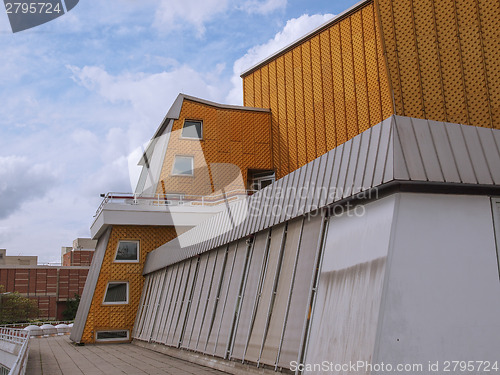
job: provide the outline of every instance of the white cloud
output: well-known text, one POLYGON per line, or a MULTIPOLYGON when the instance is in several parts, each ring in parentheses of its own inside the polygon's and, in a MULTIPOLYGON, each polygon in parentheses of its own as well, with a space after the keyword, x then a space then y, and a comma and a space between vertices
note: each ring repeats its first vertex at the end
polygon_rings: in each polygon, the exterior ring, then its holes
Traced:
POLYGON ((226 11, 228 7, 228 0, 170 0, 168 1, 162 1, 157 10, 155 15, 154 26, 159 30, 168 32, 174 30, 188 30, 194 26, 196 34, 199 38, 205 33, 205 23, 210 20, 216 15, 226 11))
POLYGON ((274 37, 264 44, 258 45, 248 50, 246 54, 235 62, 233 66, 233 75, 231 79, 233 87, 226 98, 227 103, 242 105, 243 101, 243 95, 242 80, 240 76, 242 72, 270 56, 298 39, 322 24, 335 17, 331 14, 318 15, 320 14, 310 16, 305 14, 299 17, 288 20, 283 30, 277 33, 274 37))
POLYGON ((38 198, 43 198, 56 179, 55 173, 48 165, 38 164, 31 161, 24 157, 14 156, 0 156, 0 219, 6 218, 18 209, 23 203, 38 198))
POLYGON ((245 1, 241 9, 251 14, 257 14, 266 15, 271 13, 277 10, 285 9, 287 5, 287 0, 266 0, 262 1, 254 0, 245 1))

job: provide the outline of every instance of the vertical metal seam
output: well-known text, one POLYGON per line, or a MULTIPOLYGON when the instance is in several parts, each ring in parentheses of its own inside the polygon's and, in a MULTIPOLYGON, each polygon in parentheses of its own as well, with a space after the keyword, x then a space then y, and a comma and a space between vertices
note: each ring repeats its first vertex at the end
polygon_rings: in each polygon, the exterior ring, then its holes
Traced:
POLYGON ((343 143, 347 141, 348 136, 347 115, 346 97, 345 88, 345 83, 344 62, 343 54, 342 41, 342 31, 340 27, 340 22, 338 23, 339 37, 340 61, 341 62, 342 92, 343 97, 344 117, 345 139, 343 143))
MULTIPOLYGON (((388 158, 389 153, 392 151, 393 155, 394 155, 394 141, 393 132, 396 126, 396 120, 394 116, 393 117, 390 125, 388 138, 387 149, 385 153, 385 159, 383 164, 382 179, 382 184, 386 173, 388 158), (393 149, 391 150, 390 150, 391 141, 392 139, 393 149)), ((394 157, 393 158, 393 177, 394 175, 394 157)), ((375 177, 375 173, 374 172, 374 176, 373 179, 375 177)), ((381 135, 382 137, 382 133, 381 131, 381 135)))
MULTIPOLYGON (((322 109, 321 111, 323 119, 323 131, 324 145, 324 149, 322 150, 319 156, 317 151, 316 157, 320 156, 328 151, 327 138, 326 116, 325 111, 325 90, 323 82, 324 77, 322 67, 319 71, 320 76, 321 88, 321 103, 322 109)), ((319 53, 319 61, 322 66, 322 60, 323 52, 322 54, 321 34, 318 34, 317 39, 318 37, 319 53)))
MULTIPOLYGON (((399 53, 397 39, 397 35, 395 19, 394 10, 392 1, 390 1, 391 17, 391 19, 393 26, 394 35, 393 35, 395 43, 395 48, 396 62, 398 79, 401 98, 401 107, 402 111, 401 115, 405 116, 404 95, 403 91, 403 87, 401 77, 401 73, 399 59, 399 53)), ((394 114, 398 114, 396 110, 394 114)))
POLYGON ((460 128, 460 132, 462 136, 465 146, 465 147, 467 151, 467 155, 469 159, 472 169, 473 173, 477 183, 479 184, 480 182, 476 173, 476 172, 469 148, 469 147, 467 143, 465 135, 463 131, 463 127, 461 125, 460 128))
POLYGON ((448 126, 444 126, 444 129, 448 143, 450 147, 451 152, 453 157, 453 162, 455 165, 455 167, 461 183, 463 183, 463 179, 461 174, 460 173, 460 169, 457 162, 457 158, 454 151, 452 143, 450 139, 447 127, 448 126))
POLYGON ((437 160, 440 170, 441 174, 443 178, 443 182, 447 182, 446 179, 443 167, 441 161, 439 157, 439 153, 437 151, 436 141, 434 138, 434 136, 431 130, 431 126, 428 119, 427 121, 426 119, 426 126, 429 132, 431 139, 432 145, 436 153, 436 156, 437 160))
MULTIPOLYGON (((406 162, 406 157, 403 149, 401 140, 395 119, 393 116, 393 122, 390 127, 393 127, 393 133, 391 134, 393 138, 393 145, 396 141, 400 145, 402 157, 406 172, 410 181, 412 180, 412 177, 409 170, 407 160, 406 162)), ((396 167, 393 167, 393 172, 395 168, 396 167)), ((373 182, 372 185, 373 187, 373 182)))
POLYGON ((489 158, 487 156, 484 147, 483 143, 479 134, 480 129, 477 128, 479 127, 474 127, 474 130, 480 145, 481 151, 485 161, 486 161, 486 167, 489 173, 489 175, 493 184, 495 184, 495 179, 492 172, 490 167, 490 163, 488 161, 489 158))
MULTIPOLYGON (((317 157, 318 153, 317 136, 317 132, 315 106, 314 83, 314 77, 312 59, 312 48, 311 39, 306 42, 307 46, 308 44, 309 54, 309 60, 310 74, 312 93, 312 107, 313 123, 314 137, 313 141, 314 147, 314 157, 313 159, 317 157)), ((310 162, 309 157, 306 158, 307 162, 310 162)))
POLYGON ((410 123, 411 129, 413 136, 413 140, 414 138, 417 148, 418 152, 422 165, 426 181, 430 181, 426 168, 419 141, 416 133, 414 124, 413 123, 414 119, 412 118, 410 118, 410 123))
MULTIPOLYGON (((293 53, 293 51, 290 51, 291 57, 291 69, 292 73, 293 91, 294 113, 294 123, 295 125, 293 129, 294 129, 295 141, 295 167, 296 170, 299 166, 299 154, 298 156, 299 150, 298 143, 297 128, 296 124, 297 124, 297 108, 296 102, 297 104, 296 96, 295 77, 295 61, 293 53)), ((289 173, 291 172, 289 169, 289 173)))

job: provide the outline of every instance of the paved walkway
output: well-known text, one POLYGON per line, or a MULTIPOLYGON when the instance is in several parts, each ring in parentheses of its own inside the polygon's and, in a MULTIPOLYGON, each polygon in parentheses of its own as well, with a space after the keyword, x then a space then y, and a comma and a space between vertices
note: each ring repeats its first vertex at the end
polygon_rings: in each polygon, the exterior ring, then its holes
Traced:
POLYGON ((68 335, 44 338, 31 338, 30 343, 30 350, 26 374, 33 375, 57 375, 61 374, 68 375, 96 375, 100 374, 113 375, 117 374, 138 375, 150 374, 183 375, 228 375, 222 372, 194 364, 130 344, 109 344, 78 346, 71 344, 68 335))

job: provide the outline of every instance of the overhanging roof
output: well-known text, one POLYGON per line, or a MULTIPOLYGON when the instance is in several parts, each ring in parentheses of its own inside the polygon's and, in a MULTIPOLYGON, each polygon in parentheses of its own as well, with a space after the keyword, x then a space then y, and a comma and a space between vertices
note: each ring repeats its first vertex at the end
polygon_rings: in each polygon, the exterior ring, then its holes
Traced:
POLYGON ((236 213, 234 218, 224 212, 215 216, 148 254, 143 274, 152 272, 299 216, 350 198, 360 193, 397 181, 416 182, 445 186, 500 186, 500 130, 397 116, 392 116, 382 122, 293 172, 252 196, 246 201, 239 202, 232 211, 236 213), (273 207, 288 208, 278 212, 273 207), (233 227, 232 222, 240 223, 233 227))

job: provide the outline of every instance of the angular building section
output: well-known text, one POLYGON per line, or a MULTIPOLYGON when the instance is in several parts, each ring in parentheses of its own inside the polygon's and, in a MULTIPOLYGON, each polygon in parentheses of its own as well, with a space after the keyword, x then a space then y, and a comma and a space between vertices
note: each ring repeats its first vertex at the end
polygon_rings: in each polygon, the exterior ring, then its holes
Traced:
POLYGON ((234 373, 280 371, 311 374, 342 373, 343 368, 321 366, 360 363, 357 373, 375 372, 369 365, 391 364, 390 372, 404 372, 397 364, 422 365, 412 372, 426 372, 429 362, 463 358, 494 363, 500 342, 496 329, 500 307, 499 296, 500 172, 499 73, 495 57, 499 47, 499 9, 497 1, 369 0, 360 3, 243 74, 245 107, 229 107, 180 95, 141 160, 144 169, 136 193, 125 196, 108 195, 99 210, 92 231, 99 244, 71 338, 77 342, 124 340, 234 373), (121 240, 138 249, 155 237, 132 265, 118 262, 121 240), (156 237, 142 233, 147 230, 172 232, 156 237), (117 232, 124 225, 131 234, 117 232))
POLYGON ((257 185, 274 181, 274 172, 271 168, 270 123, 270 110, 222 105, 180 94, 174 103, 148 146, 139 162, 143 167, 135 193, 126 194, 114 193, 107 194, 97 212, 91 231, 93 238, 98 241, 88 283, 85 288, 72 337, 74 341, 85 343, 114 340, 130 340, 144 279, 142 275, 144 263, 148 253, 221 211, 228 211, 230 202, 244 201, 257 185))

